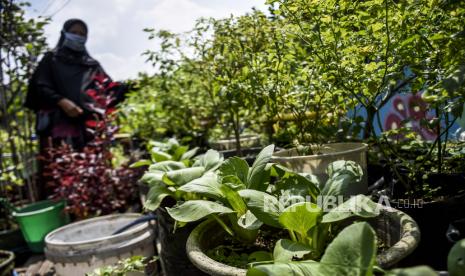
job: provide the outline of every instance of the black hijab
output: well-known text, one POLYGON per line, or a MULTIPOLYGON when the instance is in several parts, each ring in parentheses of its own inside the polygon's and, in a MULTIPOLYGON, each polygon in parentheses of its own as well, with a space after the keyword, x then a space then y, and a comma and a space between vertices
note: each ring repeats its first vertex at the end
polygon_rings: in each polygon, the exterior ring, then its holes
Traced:
POLYGON ((84 92, 90 84, 94 81, 94 77, 99 74, 107 75, 98 62, 89 55, 87 51, 78 52, 70 49, 64 46, 64 32, 68 31, 75 24, 81 24, 87 32, 87 26, 82 20, 76 19, 70 19, 64 23, 60 38, 56 46, 52 51, 45 54, 35 71, 29 83, 25 106, 30 108, 36 111, 42 109, 56 108, 55 102, 63 97, 72 101, 86 110, 86 103, 92 100, 84 92))
POLYGON ((81 108, 86 109, 84 102, 90 101, 85 93, 82 93, 93 80, 93 76, 98 73, 103 71, 99 63, 88 54, 87 50, 83 51, 75 51, 65 46, 64 47, 65 32, 69 31, 74 24, 81 24, 85 29, 86 33, 88 33, 88 28, 84 21, 77 19, 69 19, 64 23, 59 40, 56 47, 53 52, 55 57, 51 65, 52 71, 51 75, 54 78, 57 92, 80 106, 81 108))
POLYGON ((59 48, 63 47, 63 43, 65 38, 64 36, 64 32, 68 32, 74 24, 79 24, 85 29, 86 33, 88 33, 88 29, 87 25, 83 20, 79 19, 70 19, 66 21, 63 26, 60 37, 55 49, 59 49, 59 48))
POLYGON ((93 66, 98 64, 98 62, 90 56, 87 50, 80 52, 75 51, 63 46, 64 41, 65 37, 64 33, 69 31, 74 24, 80 24, 85 30, 88 34, 88 29, 87 25, 82 19, 75 19, 70 19, 65 22, 61 31, 59 40, 56 46, 53 51, 58 58, 67 63, 71 63, 78 64, 93 66))

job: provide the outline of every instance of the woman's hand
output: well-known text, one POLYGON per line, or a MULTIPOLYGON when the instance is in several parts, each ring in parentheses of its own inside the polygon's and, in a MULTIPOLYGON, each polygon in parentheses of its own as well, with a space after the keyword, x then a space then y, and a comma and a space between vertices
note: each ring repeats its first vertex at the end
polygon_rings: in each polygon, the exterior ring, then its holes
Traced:
POLYGON ((58 102, 58 106, 70 117, 74 117, 73 118, 77 117, 83 113, 83 111, 80 107, 70 100, 69 100, 65 98, 63 99, 62 99, 58 102))

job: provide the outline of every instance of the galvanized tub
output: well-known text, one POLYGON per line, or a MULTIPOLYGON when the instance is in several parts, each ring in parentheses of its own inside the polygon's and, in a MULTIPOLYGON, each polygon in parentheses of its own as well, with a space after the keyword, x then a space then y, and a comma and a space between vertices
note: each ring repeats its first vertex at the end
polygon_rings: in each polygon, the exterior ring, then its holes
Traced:
POLYGON ((134 213, 132 214, 121 214, 104 216, 85 220, 70 224, 60 228, 48 234, 45 239, 46 246, 45 250, 45 254, 48 260, 54 263, 55 270, 57 275, 76 276, 81 276, 93 271, 94 269, 109 265, 114 265, 120 260, 137 255, 151 258, 154 254, 154 233, 152 225, 147 222, 134 226, 126 231, 116 235, 112 235, 116 230, 141 217, 143 215, 134 213))

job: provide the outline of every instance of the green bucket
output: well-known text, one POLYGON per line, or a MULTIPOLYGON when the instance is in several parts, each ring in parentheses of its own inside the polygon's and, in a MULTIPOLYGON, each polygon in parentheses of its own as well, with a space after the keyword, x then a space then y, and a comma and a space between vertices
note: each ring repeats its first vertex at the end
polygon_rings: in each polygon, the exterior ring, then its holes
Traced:
POLYGON ((47 200, 34 203, 22 208, 15 210, 12 214, 20 226, 23 236, 32 252, 43 253, 45 236, 50 232, 68 223, 69 223, 69 217, 64 211, 65 205, 65 201, 58 201, 47 200))

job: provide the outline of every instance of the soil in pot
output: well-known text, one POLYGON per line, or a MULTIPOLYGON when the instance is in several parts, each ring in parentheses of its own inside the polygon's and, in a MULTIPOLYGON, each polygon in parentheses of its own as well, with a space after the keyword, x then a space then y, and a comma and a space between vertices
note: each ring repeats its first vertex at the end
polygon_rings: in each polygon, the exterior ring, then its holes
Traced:
MULTIPOLYGON (((284 239, 282 238, 290 239, 286 231, 277 231, 277 229, 260 230, 260 231, 255 243, 247 245, 240 242, 227 234, 222 241, 222 244, 206 251, 207 256, 218 262, 231 266, 244 269, 247 269, 249 263, 254 262, 265 261, 272 260, 273 249, 279 239, 284 239)), ((381 242, 377 244, 378 248, 378 252, 382 252, 389 247, 385 244, 381 242)))
POLYGON ((156 235, 160 248, 159 254, 161 266, 165 276, 178 276, 183 275, 202 276, 207 275, 195 267, 188 258, 186 252, 186 242, 188 237, 191 232, 199 223, 190 223, 181 228, 175 229, 175 221, 170 217, 165 208, 168 207, 173 206, 175 203, 174 199, 168 197, 162 202, 162 206, 155 211, 157 218, 157 231, 156 235))
POLYGON ((206 250, 207 256, 218 262, 231 266, 246 269, 249 262, 264 261, 272 259, 272 252, 277 241, 281 238, 288 236, 286 231, 268 228, 264 229, 259 231, 257 238, 253 244, 245 244, 235 239, 229 235, 226 234, 221 244, 211 249, 206 250))

